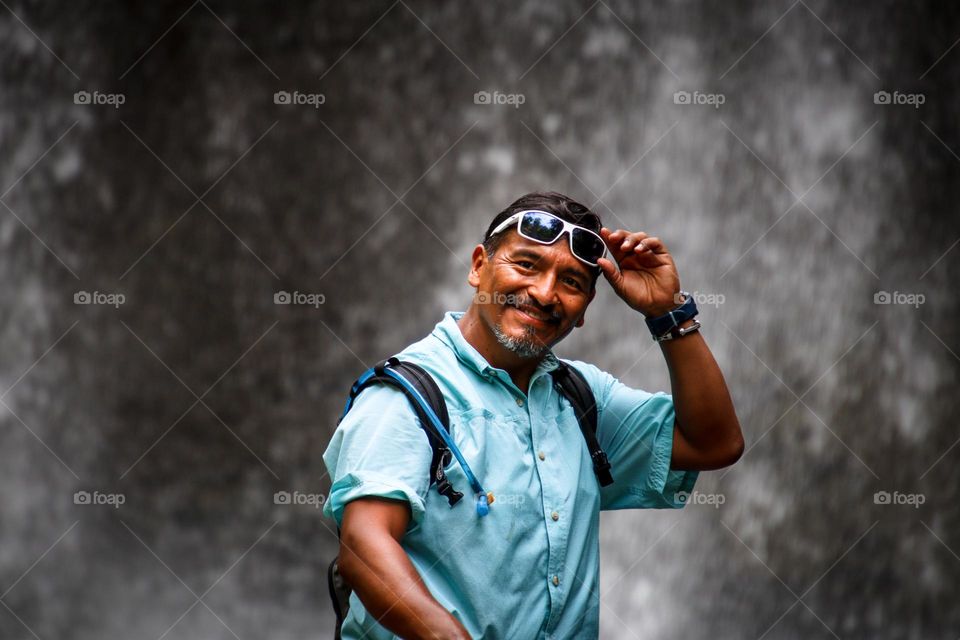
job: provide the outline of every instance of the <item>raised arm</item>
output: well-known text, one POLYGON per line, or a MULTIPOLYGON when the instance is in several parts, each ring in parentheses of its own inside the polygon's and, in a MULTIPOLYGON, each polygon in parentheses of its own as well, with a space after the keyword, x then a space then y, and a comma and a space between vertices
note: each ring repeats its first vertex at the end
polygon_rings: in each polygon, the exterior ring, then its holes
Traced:
MULTIPOLYGON (((732 465, 738 460, 744 449, 743 435, 724 378, 703 337, 698 331, 660 344, 669 368, 676 416, 671 463, 671 468, 686 470, 710 470, 732 465)), ((604 275, 615 291, 627 304, 647 317, 657 317, 670 311, 678 306, 677 294, 680 290, 680 281, 673 259, 662 241, 643 232, 611 231, 605 228, 600 231, 615 262, 603 258, 598 262, 604 275)), ((686 328, 694 323, 692 319, 679 325, 686 328)))
MULTIPOLYGON (((739 423, 724 378, 703 337, 698 331, 681 338, 660 343, 669 369, 676 416, 671 465, 673 469, 700 470, 718 469, 734 464, 743 453, 744 443, 739 423)), ((694 323, 692 319, 680 324, 683 328, 694 323)))
POLYGON ((468 631, 431 594, 399 542, 406 530, 410 517, 410 507, 406 502, 377 498, 361 498, 349 502, 344 509, 341 528, 339 566, 341 574, 363 603, 368 612, 383 626, 403 638, 438 640, 442 639, 469 640, 468 631))

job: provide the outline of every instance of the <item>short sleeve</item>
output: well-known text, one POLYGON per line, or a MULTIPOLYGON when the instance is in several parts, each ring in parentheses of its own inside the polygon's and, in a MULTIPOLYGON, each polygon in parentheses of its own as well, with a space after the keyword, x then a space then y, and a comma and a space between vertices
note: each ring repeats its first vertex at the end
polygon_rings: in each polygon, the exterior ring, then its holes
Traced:
POLYGON ((342 522, 343 511, 347 503, 360 497, 379 497, 409 502, 413 522, 419 524, 423 517, 426 497, 429 486, 432 449, 415 413, 406 396, 399 389, 378 383, 362 391, 338 426, 323 456, 332 483, 329 495, 324 505, 324 514, 335 519, 339 527, 342 522))
POLYGON ((582 372, 594 391, 598 409, 598 439, 610 462, 614 483, 601 489, 601 510, 610 510, 636 508, 682 508, 698 477, 698 471, 671 470, 675 414, 672 396, 662 392, 652 393, 626 386, 613 376, 592 365, 578 361, 572 363, 582 372))

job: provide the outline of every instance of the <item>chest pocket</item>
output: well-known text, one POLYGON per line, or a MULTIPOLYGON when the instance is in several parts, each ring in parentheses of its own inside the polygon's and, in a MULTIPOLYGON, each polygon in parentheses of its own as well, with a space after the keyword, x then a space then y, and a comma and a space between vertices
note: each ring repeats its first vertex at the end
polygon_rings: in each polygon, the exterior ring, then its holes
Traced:
MULTIPOLYGON (((452 438, 485 490, 497 492, 498 479, 510 476, 512 466, 530 450, 529 425, 521 416, 497 414, 484 407, 475 407, 452 413, 450 417, 452 438)), ((469 492, 469 484, 458 462, 452 457, 444 470, 460 491, 469 492)))

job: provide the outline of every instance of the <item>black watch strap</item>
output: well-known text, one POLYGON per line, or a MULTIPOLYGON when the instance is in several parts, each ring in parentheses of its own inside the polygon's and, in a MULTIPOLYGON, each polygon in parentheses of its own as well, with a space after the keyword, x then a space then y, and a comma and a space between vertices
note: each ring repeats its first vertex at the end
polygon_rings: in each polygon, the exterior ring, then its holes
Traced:
POLYGON ((677 295, 681 295, 685 298, 680 305, 666 314, 652 318, 647 318, 645 321, 652 335, 656 338, 668 333, 675 327, 698 314, 698 310, 692 295, 688 292, 682 291, 677 295))

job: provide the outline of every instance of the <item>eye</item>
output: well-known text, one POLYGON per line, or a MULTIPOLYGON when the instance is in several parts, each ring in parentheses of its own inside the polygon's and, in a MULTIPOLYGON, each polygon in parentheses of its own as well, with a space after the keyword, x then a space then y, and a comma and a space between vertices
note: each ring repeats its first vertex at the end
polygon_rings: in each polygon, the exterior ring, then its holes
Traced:
POLYGON ((578 290, 582 290, 582 286, 580 282, 576 279, 572 277, 564 277, 564 282, 570 286, 571 286, 578 290))
POLYGON ((527 269, 531 269, 534 267, 534 263, 531 262, 527 260, 519 260, 516 264, 522 268, 527 269))

